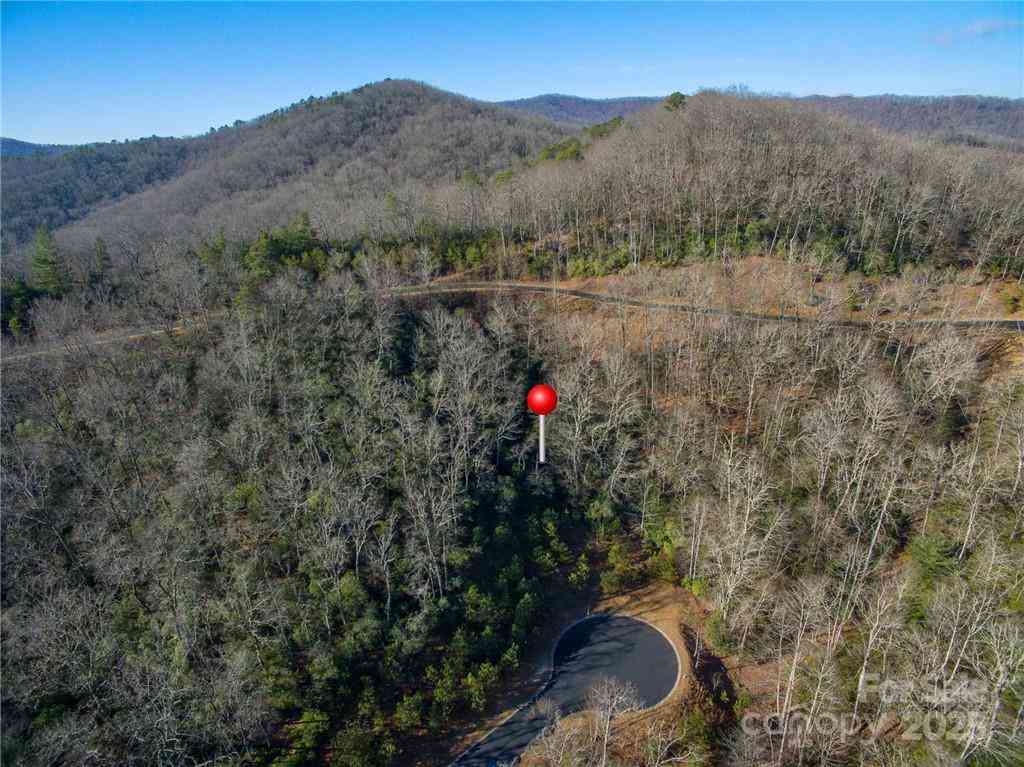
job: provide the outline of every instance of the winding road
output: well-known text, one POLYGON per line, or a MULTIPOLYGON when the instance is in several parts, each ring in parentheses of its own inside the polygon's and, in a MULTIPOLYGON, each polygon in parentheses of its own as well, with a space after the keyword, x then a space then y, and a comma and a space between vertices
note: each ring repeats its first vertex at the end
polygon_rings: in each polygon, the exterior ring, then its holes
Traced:
MULTIPOLYGON (((592 292, 538 283, 498 281, 494 282, 465 282, 433 283, 395 288, 387 292, 397 298, 452 294, 479 293, 523 292, 579 298, 597 302, 637 308, 732 318, 752 322, 778 322, 812 324, 823 322, 818 318, 793 315, 746 312, 697 306, 669 301, 645 301, 634 298, 592 292)), ((959 319, 896 319, 880 321, 848 320, 828 320, 829 324, 838 327, 868 329, 887 326, 898 326, 902 328, 932 328, 949 327, 962 329, 977 328, 1024 334, 1024 320, 999 318, 963 318, 959 319)), ((190 322, 182 321, 171 327, 140 328, 102 335, 84 342, 84 346, 98 346, 123 342, 129 342, 162 335, 180 335, 187 330, 190 322)), ((8 364, 70 351, 65 344, 54 344, 1 355, 0 364, 8 364)))
POLYGON ((650 708, 665 699, 675 688, 680 674, 680 660, 674 647, 658 629, 641 620, 627 616, 596 614, 578 621, 563 632, 553 649, 551 678, 538 694, 460 756, 453 764, 459 767, 491 767, 496 764, 508 764, 517 758, 548 724, 550 718, 538 712, 536 703, 546 702, 566 715, 584 708, 587 692, 602 678, 609 677, 634 685, 644 708, 650 708))
POLYGON ((985 318, 937 319, 894 319, 876 321, 864 320, 823 320, 813 317, 780 313, 761 313, 705 307, 670 301, 646 301, 630 297, 591 292, 548 284, 505 281, 478 282, 435 283, 397 288, 391 292, 397 297, 446 294, 496 292, 526 292, 579 298, 599 302, 633 307, 761 322, 781 322, 801 324, 818 324, 826 321, 832 326, 867 329, 880 326, 895 325, 902 327, 931 328, 943 327, 962 328, 987 328, 1024 333, 1024 319, 985 318))

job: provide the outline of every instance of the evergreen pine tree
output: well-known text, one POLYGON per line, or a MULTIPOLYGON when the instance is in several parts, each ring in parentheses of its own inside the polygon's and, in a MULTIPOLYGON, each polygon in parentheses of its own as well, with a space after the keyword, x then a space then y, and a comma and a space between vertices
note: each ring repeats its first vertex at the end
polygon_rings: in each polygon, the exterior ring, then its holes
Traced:
POLYGON ((672 111, 678 111, 684 108, 686 104, 686 96, 677 91, 669 95, 664 102, 665 109, 672 111))
POLYGON ((36 233, 33 253, 31 263, 32 282, 36 288, 56 297, 60 296, 67 290, 69 282, 67 271, 52 236, 44 225, 40 225, 36 233))
POLYGON ((102 238, 98 237, 95 243, 94 271, 100 275, 106 275, 110 267, 111 262, 108 250, 105 242, 102 238))

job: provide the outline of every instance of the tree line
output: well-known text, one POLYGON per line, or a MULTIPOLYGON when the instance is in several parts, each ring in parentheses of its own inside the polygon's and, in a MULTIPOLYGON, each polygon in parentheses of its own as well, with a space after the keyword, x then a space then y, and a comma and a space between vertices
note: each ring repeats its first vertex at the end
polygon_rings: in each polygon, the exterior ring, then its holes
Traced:
MULTIPOLYGON (((198 171, 56 233, 56 241, 81 272, 92 257, 97 237, 108 244, 114 264, 225 235, 229 240, 250 240, 269 224, 282 225, 307 210, 315 228, 332 243, 363 239, 392 252, 444 245, 453 240, 474 241, 490 272, 543 271, 549 248, 559 253, 560 271, 605 272, 646 261, 668 266, 698 259, 727 259, 740 254, 798 254, 872 274, 897 273, 909 265, 961 268, 970 264, 1003 275, 1019 276, 1024 268, 1024 197, 1017 154, 991 148, 954 146, 937 139, 887 135, 838 117, 793 108, 787 100, 747 99, 704 92, 685 100, 681 108, 662 108, 553 142, 520 143, 514 163, 467 148, 463 160, 442 170, 432 158, 437 146, 417 161, 414 143, 402 143, 404 170, 383 176, 384 158, 369 144, 359 144, 360 159, 295 186, 291 181, 252 195, 247 182, 224 189, 231 177, 222 166, 208 190, 195 186, 207 171, 198 171), (337 183, 354 171, 360 178, 340 197, 337 183)), ((447 102, 410 117, 394 140, 416 125, 416 135, 435 135, 449 106, 447 102)), ((473 142, 494 143, 466 126, 473 142)))

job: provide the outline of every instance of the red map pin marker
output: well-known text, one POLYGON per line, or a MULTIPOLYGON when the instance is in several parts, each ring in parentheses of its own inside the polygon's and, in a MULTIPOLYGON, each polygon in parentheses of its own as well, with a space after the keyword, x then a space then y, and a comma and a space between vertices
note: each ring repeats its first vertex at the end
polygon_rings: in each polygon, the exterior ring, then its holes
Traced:
POLYGON ((550 385, 540 384, 531 388, 527 396, 527 405, 529 409, 540 417, 540 442, 539 459, 541 463, 545 462, 545 417, 556 409, 558 400, 557 393, 550 385))

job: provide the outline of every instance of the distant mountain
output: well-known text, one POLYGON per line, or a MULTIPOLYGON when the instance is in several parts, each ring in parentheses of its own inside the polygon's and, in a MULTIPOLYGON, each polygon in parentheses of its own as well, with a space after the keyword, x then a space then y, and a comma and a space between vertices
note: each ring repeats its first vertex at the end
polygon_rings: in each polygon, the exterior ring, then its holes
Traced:
MULTIPOLYGON (((67 147, 41 146, 4 138, 2 211, 5 252, 29 239, 41 223, 57 231, 64 246, 85 253, 98 236, 125 243, 204 236, 219 230, 242 237, 251 236, 257 228, 283 223, 300 211, 309 211, 318 227, 329 236, 346 236, 361 227, 417 227, 416 203, 459 177, 489 174, 535 156, 544 147, 565 139, 578 127, 658 107, 659 97, 592 99, 553 94, 490 105, 407 80, 388 80, 322 98, 311 98, 250 121, 240 121, 192 138, 158 138, 67 147)), ((829 112, 891 131, 933 135, 948 143, 1024 151, 1024 101, 970 96, 935 98, 882 95, 869 97, 815 97, 773 99, 811 110, 829 112)))
POLYGON ((41 223, 53 230, 85 216, 97 206, 120 199, 178 176, 188 168, 219 152, 227 151, 237 142, 238 136, 209 134, 195 139, 160 138, 156 137, 120 143, 99 143, 67 148, 60 153, 6 154, 1 158, 4 183, 2 214, 5 232, 10 240, 25 241, 41 223))
POLYGON ((152 138, 120 143, 88 145, 57 156, 3 157, 4 190, 2 212, 6 234, 24 243, 41 222, 53 229, 80 220, 63 234, 81 241, 100 235, 117 239, 151 237, 156 233, 203 234, 219 229, 244 235, 256 227, 276 224, 304 209, 333 227, 344 228, 351 211, 390 207, 387 215, 400 215, 400 200, 384 201, 385 192, 411 194, 410 184, 457 179, 466 173, 490 173, 532 156, 541 148, 566 136, 569 130, 536 117, 489 105, 408 80, 388 80, 324 98, 309 99, 248 122, 240 122, 195 138, 152 138))
POLYGON ((638 111, 650 108, 662 101, 664 97, 632 97, 601 99, 592 99, 560 94, 545 94, 534 97, 516 100, 497 102, 499 106, 542 117, 560 123, 572 125, 589 125, 604 122, 618 116, 627 116, 638 111))
MULTIPOLYGON (((792 99, 796 103, 843 116, 893 132, 938 135, 953 143, 989 145, 994 144, 1015 149, 1024 139, 1024 100, 981 96, 924 97, 885 94, 865 97, 845 96, 834 97, 815 95, 792 99), (1011 139, 1004 143, 998 139, 1011 139)), ((651 108, 663 99, 656 97, 629 97, 610 99, 591 99, 559 94, 547 94, 520 100, 497 102, 500 106, 543 117, 558 123, 573 125, 590 125, 651 108)), ((771 96, 746 92, 747 97, 759 98, 771 96)))
POLYGON ((987 143, 985 137, 1012 139, 1014 144, 1024 140, 1024 99, 1011 99, 981 96, 927 97, 888 95, 865 97, 842 96, 836 97, 814 96, 798 99, 802 103, 824 111, 845 116, 889 131, 939 135, 957 143, 987 143))
POLYGON ((61 145, 37 144, 0 136, 0 156, 7 157, 21 157, 39 154, 48 155, 60 154, 74 148, 69 146, 61 145))

